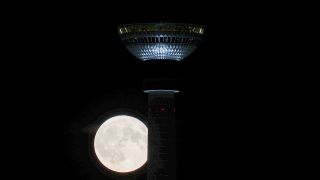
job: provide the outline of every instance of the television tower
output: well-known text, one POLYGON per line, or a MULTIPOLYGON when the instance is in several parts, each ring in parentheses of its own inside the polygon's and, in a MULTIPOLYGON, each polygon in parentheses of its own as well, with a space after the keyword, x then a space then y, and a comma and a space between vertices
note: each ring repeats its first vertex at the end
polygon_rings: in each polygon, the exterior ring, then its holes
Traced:
MULTIPOLYGON (((177 80, 171 78, 167 79, 163 78, 144 79, 144 92, 148 94, 148 128, 149 132, 148 141, 148 157, 147 174, 148 180, 176 180, 176 139, 175 116, 175 106, 174 95, 180 91, 176 86, 177 80)), ((143 61, 153 60, 154 61, 164 61, 171 60, 180 61, 192 53, 198 46, 202 39, 204 32, 204 26, 192 24, 172 23, 139 23, 120 25, 118 28, 119 35, 129 51, 136 57, 143 61)))

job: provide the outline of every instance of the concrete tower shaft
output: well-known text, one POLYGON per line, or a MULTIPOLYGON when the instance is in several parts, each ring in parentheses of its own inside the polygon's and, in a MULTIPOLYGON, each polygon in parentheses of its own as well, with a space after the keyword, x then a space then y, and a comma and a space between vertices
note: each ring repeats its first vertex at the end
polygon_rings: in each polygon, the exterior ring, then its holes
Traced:
POLYGON ((148 109, 149 137, 148 142, 149 146, 148 153, 148 180, 176 180, 176 139, 175 116, 175 108, 174 97, 177 90, 152 90, 150 91, 144 91, 148 93, 148 109))

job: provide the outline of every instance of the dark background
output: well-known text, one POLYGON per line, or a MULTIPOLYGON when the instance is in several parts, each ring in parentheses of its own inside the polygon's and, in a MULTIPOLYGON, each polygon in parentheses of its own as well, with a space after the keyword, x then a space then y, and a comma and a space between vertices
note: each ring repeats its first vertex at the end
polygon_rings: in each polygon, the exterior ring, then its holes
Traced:
POLYGON ((46 12, 45 8, 36 13, 31 12, 33 18, 26 18, 23 28, 28 29, 24 43, 29 61, 19 64, 24 73, 19 76, 20 83, 13 83, 18 87, 13 92, 18 99, 14 105, 18 107, 13 113, 18 112, 25 116, 19 116, 19 133, 13 133, 13 139, 20 139, 23 145, 13 143, 7 147, 17 146, 19 148, 8 148, 21 162, 11 160, 13 169, 18 169, 25 176, 44 178, 98 180, 111 178, 97 168, 90 154, 92 133, 99 117, 108 112, 132 111, 146 118, 147 102, 147 95, 142 92, 142 82, 145 77, 170 77, 179 78, 181 92, 176 97, 178 140, 178 174, 180 179, 188 178, 201 179, 207 176, 221 179, 233 177, 243 177, 248 178, 265 177, 280 171, 281 161, 275 162, 273 158, 277 149, 270 145, 279 141, 273 141, 276 123, 271 117, 274 112, 280 110, 271 105, 276 88, 270 84, 276 70, 269 68, 276 66, 273 56, 274 47, 269 44, 274 31, 264 14, 259 12, 259 8, 255 10, 240 9, 236 6, 206 6, 202 4, 187 6, 150 6, 135 6, 129 11, 110 12, 120 6, 110 6, 106 9, 63 7, 46 12), (206 26, 204 39, 199 48, 191 55, 181 62, 150 63, 141 61, 131 55, 122 43, 117 32, 117 26, 124 23, 141 22, 161 22, 159 21, 202 24, 206 26), (23 154, 19 151, 25 149, 23 154))

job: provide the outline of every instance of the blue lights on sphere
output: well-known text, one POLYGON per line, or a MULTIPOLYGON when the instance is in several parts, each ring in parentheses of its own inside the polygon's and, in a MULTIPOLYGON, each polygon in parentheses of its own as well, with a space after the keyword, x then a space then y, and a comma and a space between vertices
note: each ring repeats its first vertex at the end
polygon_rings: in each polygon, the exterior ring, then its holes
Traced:
POLYGON ((143 61, 148 60, 175 60, 179 61, 183 59, 192 53, 198 46, 201 40, 204 33, 204 26, 200 25, 190 24, 164 23, 144 23, 142 24, 130 24, 122 25, 118 27, 118 31, 122 40, 130 52, 138 58, 143 61))

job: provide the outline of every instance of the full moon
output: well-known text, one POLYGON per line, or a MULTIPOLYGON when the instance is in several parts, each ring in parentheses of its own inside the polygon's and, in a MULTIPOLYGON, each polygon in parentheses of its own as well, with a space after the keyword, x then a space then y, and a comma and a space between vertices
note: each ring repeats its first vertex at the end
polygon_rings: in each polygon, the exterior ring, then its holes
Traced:
POLYGON ((100 162, 107 168, 113 171, 122 173, 131 172, 138 169, 145 164, 147 160, 148 146, 148 129, 145 124, 136 118, 131 116, 123 115, 118 115, 120 116, 115 116, 108 119, 100 126, 95 136, 94 141, 94 147, 96 155, 100 162))

